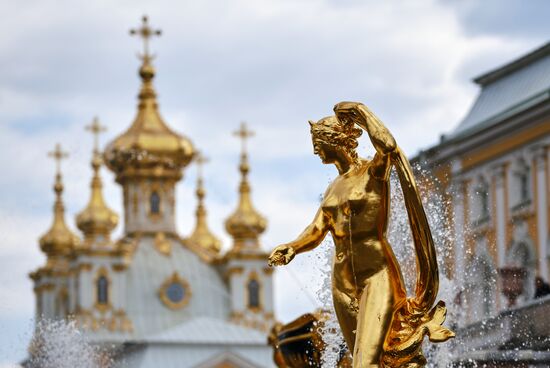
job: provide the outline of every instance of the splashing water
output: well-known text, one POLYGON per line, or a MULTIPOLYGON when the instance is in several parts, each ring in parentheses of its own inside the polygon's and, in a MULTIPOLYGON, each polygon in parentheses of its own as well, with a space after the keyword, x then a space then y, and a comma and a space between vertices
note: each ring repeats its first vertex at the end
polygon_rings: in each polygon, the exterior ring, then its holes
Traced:
POLYGON ((320 330, 325 347, 321 357, 322 367, 336 367, 340 356, 341 347, 344 343, 344 339, 337 320, 332 299, 332 283, 331 276, 332 260, 334 253, 334 246, 331 237, 327 237, 322 244, 320 253, 323 257, 319 269, 321 271, 322 281, 320 288, 316 294, 322 309, 326 314, 326 319, 323 326, 320 330))
POLYGON ((31 356, 26 366, 30 368, 105 368, 113 366, 113 361, 108 351, 93 345, 86 339, 82 332, 78 330, 74 321, 56 320, 41 320, 37 323, 34 336, 29 349, 31 356))

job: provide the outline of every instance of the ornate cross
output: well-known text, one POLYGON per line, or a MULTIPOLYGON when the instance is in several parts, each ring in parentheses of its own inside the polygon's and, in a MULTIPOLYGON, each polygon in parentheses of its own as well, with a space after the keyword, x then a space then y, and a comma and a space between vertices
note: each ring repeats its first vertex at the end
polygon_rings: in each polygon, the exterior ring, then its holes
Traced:
POLYGON ((242 154, 246 154, 246 140, 251 137, 254 136, 254 132, 248 129, 246 123, 247 122, 242 122, 240 127, 239 130, 235 131, 233 134, 241 139, 242 145, 242 154))
POLYGON ((61 173, 61 161, 66 158, 68 157, 68 153, 63 151, 62 152, 61 144, 57 143, 54 150, 50 152, 48 152, 48 156, 53 158, 56 162, 56 170, 58 175, 62 174, 61 173))
POLYGON ((144 47, 144 51, 142 55, 139 56, 143 59, 149 59, 152 57, 149 53, 149 39, 154 36, 159 36, 163 33, 160 29, 158 30, 152 29, 149 25, 147 16, 142 16, 142 26, 139 28, 130 30, 130 35, 137 35, 142 38, 144 47))
POLYGON ((196 165, 197 163, 198 173, 198 178, 201 179, 202 179, 203 173, 203 165, 209 162, 209 159, 205 156, 201 153, 203 152, 198 151, 196 154, 195 159, 196 165))
POLYGON ((99 135, 107 130, 105 126, 101 125, 98 118, 96 117, 95 116, 91 124, 86 126, 85 129, 93 134, 94 138, 94 152, 98 152, 99 150, 99 135))

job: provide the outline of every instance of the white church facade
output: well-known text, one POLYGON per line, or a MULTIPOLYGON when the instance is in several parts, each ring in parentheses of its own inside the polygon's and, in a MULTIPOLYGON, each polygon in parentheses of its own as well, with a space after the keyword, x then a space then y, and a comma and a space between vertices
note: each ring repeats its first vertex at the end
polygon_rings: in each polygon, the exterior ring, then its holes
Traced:
MULTIPOLYGON (((146 46, 139 72, 142 81, 137 114, 129 129, 111 141, 102 153, 96 143, 92 158, 93 174, 89 204, 76 217, 76 223, 81 235, 72 232, 67 225, 64 212, 62 175, 58 164, 54 190, 56 194, 53 223, 50 229, 40 240, 40 246, 47 258, 46 265, 31 273, 36 297, 36 319, 72 319, 95 345, 115 347, 115 362, 118 367, 187 367, 192 368, 273 367, 272 351, 267 342, 268 331, 274 322, 272 271, 267 265, 267 254, 261 248, 259 237, 268 223, 254 208, 250 195, 251 190, 247 175, 249 171, 247 152, 243 149, 240 165, 241 179, 237 209, 226 221, 226 228, 233 240, 230 250, 222 255, 220 241, 210 232, 207 223, 202 176, 197 183, 196 227, 190 236, 184 237, 177 232, 175 210, 176 206, 175 189, 187 165, 194 161, 200 166, 204 161, 189 139, 173 131, 160 116, 153 84, 155 70, 151 63, 152 59, 146 46), (119 217, 106 204, 103 197, 100 168, 104 165, 112 171, 123 192, 123 236, 114 240, 110 234, 119 222, 119 217)), ((132 32, 142 36, 146 43, 150 37, 160 33, 151 29, 145 16, 143 26, 132 32)), ((103 130, 97 120, 87 128, 97 135, 103 130)), ((65 155, 58 145, 52 155, 59 162, 65 155)), ((244 140, 251 133, 243 126, 237 133, 244 140)))

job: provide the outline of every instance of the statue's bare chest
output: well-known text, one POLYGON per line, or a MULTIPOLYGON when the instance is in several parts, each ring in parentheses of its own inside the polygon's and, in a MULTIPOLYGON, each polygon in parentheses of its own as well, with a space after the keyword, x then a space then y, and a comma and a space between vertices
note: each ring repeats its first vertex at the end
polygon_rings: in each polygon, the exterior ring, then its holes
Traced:
POLYGON ((373 211, 377 212, 381 200, 383 188, 379 180, 364 173, 360 176, 337 178, 326 194, 322 204, 322 208, 325 214, 330 220, 333 230, 338 231, 345 231, 354 217, 365 220, 376 215, 373 211))

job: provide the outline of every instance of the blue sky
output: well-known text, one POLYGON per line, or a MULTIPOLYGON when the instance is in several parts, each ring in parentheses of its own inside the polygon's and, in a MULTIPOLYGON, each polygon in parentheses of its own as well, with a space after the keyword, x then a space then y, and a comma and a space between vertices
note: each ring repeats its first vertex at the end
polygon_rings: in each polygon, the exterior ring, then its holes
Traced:
MULTIPOLYGON (((137 77, 139 41, 128 36, 128 29, 137 26, 142 15, 149 14, 152 25, 163 29, 164 35, 151 45, 156 54, 156 84, 162 116, 175 129, 187 135, 212 161, 206 168, 209 217, 212 229, 229 244, 222 223, 235 206, 238 179, 237 164, 239 144, 230 134, 244 119, 257 134, 250 144, 254 203, 270 222, 262 242, 267 249, 292 238, 308 223, 316 208, 321 193, 336 171, 321 164, 311 151, 307 121, 331 114, 332 105, 342 100, 364 101, 383 119, 405 151, 412 154, 437 142, 440 134, 451 131, 466 113, 478 90, 469 80, 545 43, 550 35, 547 19, 550 3, 543 1, 383 1, 245 0, 221 1, 99 1, 87 2, 32 0, 21 2, 0 1, 0 168, 0 239, 0 366, 24 358, 35 303, 28 274, 44 261, 36 241, 47 229, 51 220, 53 164, 45 155, 59 140, 72 155, 63 165, 68 222, 74 230, 74 215, 87 203, 90 175, 89 160, 92 140, 83 129, 96 114, 109 130, 101 142, 112 139, 130 124, 134 116, 139 81, 137 77)), ((298 258, 290 270, 314 286, 300 288, 286 270, 276 273, 276 299, 278 316, 285 321, 316 306, 304 294, 315 292, 315 255, 298 258), (282 293, 282 285, 294 285, 292 292, 282 293)), ((190 167, 178 189, 178 229, 187 235, 193 226, 195 169, 190 167)), ((109 172, 102 170, 108 204, 121 214, 121 192, 109 172)), ((366 139, 360 146, 365 156, 372 152, 366 139)))

